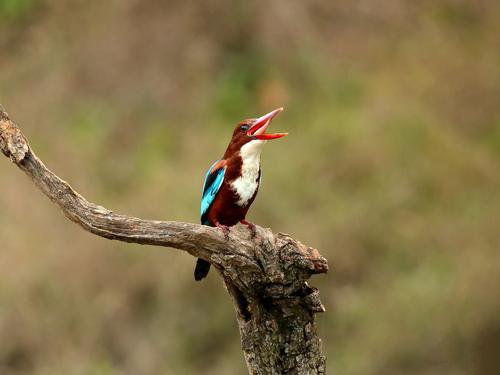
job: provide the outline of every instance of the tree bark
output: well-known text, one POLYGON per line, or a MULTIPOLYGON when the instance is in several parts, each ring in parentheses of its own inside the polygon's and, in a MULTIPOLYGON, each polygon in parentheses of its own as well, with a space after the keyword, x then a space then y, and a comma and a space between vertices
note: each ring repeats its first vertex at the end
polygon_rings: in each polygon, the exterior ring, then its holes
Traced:
POLYGON ((207 260, 218 270, 233 301, 237 315, 243 352, 250 374, 325 374, 325 358, 321 350, 321 341, 317 334, 314 314, 324 311, 318 290, 309 286, 306 280, 313 274, 326 273, 328 269, 327 261, 317 250, 306 246, 283 233, 274 234, 270 229, 258 227, 256 236, 252 239, 248 230, 240 226, 232 227, 228 239, 218 229, 195 224, 169 221, 153 221, 117 214, 110 210, 89 202, 47 168, 34 153, 21 131, 0 105, 0 150, 30 177, 40 190, 62 209, 63 213, 86 230, 104 238, 134 243, 170 247, 183 250, 194 256, 207 260))

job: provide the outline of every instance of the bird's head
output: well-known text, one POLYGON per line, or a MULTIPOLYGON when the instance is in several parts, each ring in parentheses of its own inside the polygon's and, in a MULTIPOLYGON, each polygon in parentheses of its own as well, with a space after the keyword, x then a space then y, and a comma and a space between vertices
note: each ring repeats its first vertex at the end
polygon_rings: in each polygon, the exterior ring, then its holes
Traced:
POLYGON ((246 149, 254 149, 260 153, 262 145, 266 143, 267 140, 277 139, 285 136, 289 133, 266 133, 266 130, 274 118, 284 109, 281 107, 270 112, 256 119, 249 119, 241 121, 234 129, 232 138, 225 155, 225 158, 230 156, 231 154, 241 150, 244 145, 246 149))

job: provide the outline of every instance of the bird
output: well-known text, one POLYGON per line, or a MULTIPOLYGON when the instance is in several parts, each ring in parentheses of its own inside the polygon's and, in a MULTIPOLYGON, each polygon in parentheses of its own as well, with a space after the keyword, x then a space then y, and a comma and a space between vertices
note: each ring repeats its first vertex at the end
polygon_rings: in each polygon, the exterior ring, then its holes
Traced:
MULTIPOLYGON (((265 133, 272 120, 284 109, 280 107, 256 119, 247 119, 238 123, 233 132, 232 137, 222 158, 213 163, 206 173, 202 193, 200 212, 201 224, 214 227, 220 228, 228 240, 230 227, 240 223, 250 228, 252 239, 256 234, 256 228, 254 224, 246 220, 246 215, 258 192, 261 180, 260 156, 263 146, 267 141, 284 137, 289 133, 265 133)), ((195 280, 199 281, 206 277, 210 269, 210 263, 198 257, 194 273, 195 280)))

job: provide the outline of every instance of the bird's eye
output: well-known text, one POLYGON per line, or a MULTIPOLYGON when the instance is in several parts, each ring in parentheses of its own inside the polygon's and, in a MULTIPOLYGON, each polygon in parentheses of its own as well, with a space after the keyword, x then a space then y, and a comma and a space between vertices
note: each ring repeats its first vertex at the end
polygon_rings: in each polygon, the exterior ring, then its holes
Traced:
POLYGON ((246 125, 241 125, 240 128, 241 130, 246 132, 247 130, 248 132, 249 126, 245 124, 246 125))

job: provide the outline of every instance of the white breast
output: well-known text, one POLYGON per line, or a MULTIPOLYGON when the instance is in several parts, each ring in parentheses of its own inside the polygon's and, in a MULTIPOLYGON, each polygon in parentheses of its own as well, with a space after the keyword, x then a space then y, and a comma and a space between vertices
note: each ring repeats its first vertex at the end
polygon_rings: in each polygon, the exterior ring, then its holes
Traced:
POLYGON ((239 198, 239 199, 236 203, 242 207, 246 206, 257 190, 259 181, 258 181, 260 166, 260 154, 265 141, 258 140, 254 140, 249 142, 242 147, 240 151, 240 155, 243 161, 242 165, 241 176, 231 183, 231 188, 235 191, 239 198))

